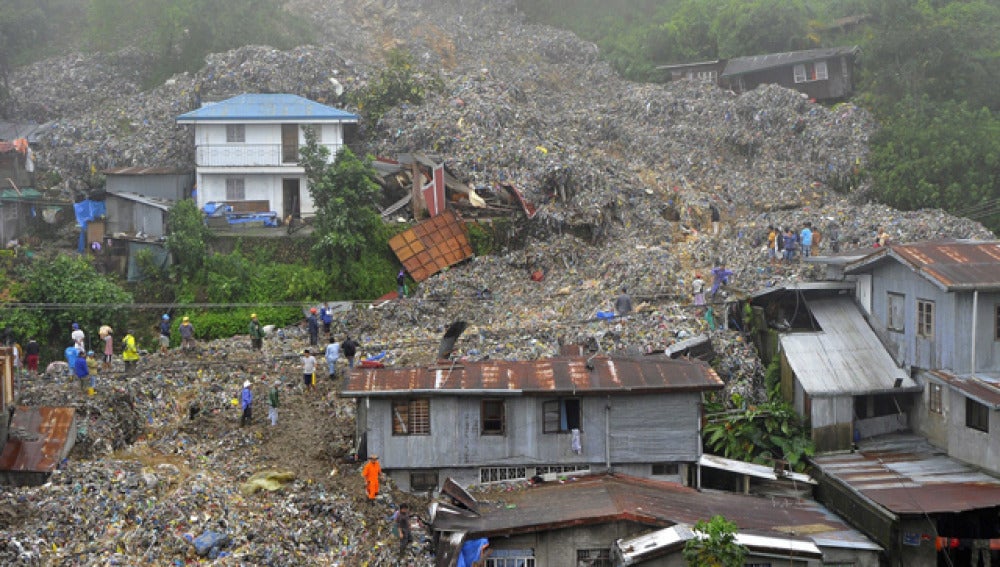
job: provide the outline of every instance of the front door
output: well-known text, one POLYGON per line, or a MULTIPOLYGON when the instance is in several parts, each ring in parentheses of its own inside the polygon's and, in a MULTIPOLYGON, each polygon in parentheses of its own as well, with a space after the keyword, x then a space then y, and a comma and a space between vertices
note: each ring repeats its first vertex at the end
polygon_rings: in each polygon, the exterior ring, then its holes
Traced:
POLYGON ((294 124, 282 124, 282 163, 297 163, 299 158, 298 154, 299 150, 298 137, 298 125, 294 124))
POLYGON ((283 194, 283 218, 291 217, 297 219, 301 219, 300 179, 295 178, 287 178, 282 180, 283 194))

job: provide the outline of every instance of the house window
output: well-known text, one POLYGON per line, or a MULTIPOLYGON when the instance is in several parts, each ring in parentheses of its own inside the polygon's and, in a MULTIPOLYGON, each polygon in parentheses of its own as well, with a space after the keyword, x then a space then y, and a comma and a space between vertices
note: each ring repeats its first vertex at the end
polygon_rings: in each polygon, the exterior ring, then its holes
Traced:
POLYGON ((905 329, 904 323, 905 303, 905 296, 902 294, 889 292, 887 296, 887 311, 886 318, 888 330, 902 333, 905 329))
POLYGON ((245 184, 245 178, 234 178, 226 178, 226 201, 241 201, 246 199, 245 184))
POLYGON ((416 471, 410 473, 410 488, 414 491, 428 491, 437 489, 438 485, 438 475, 437 471, 416 471))
POLYGON ((527 480, 526 467, 485 467, 480 469, 480 484, 486 484, 499 483, 511 481, 523 480, 527 480))
POLYGON ((549 465, 547 466, 537 466, 535 470, 535 475, 540 475, 552 473, 558 474, 584 471, 582 472, 590 471, 590 465, 549 465))
POLYGON ((747 562, 749 563, 744 563, 744 567, 772 567, 772 563, 770 562, 747 562))
POLYGON ((392 435, 430 435, 430 423, 429 398, 407 400, 393 400, 392 405, 392 435))
POLYGON ((943 387, 939 384, 933 383, 929 383, 929 387, 928 391, 929 395, 928 402, 928 408, 931 413, 943 414, 943 406, 942 393, 943 387))
POLYGON ((485 567, 536 567, 535 557, 533 549, 492 549, 490 554, 485 563, 485 567))
POLYGON ((579 549, 577 552, 577 567, 612 567, 612 565, 610 549, 579 549))
POLYGON ((917 335, 923 338, 934 339, 934 302, 926 300, 917 300, 917 335))
POLYGON ((1000 304, 995 306, 995 340, 1000 341, 1000 304))
POLYGON ((793 78, 795 83, 800 83, 811 82, 828 79, 828 71, 826 61, 818 61, 809 63, 793 65, 793 78))
POLYGON ((653 476, 676 476, 679 472, 679 466, 675 463, 658 463, 652 465, 652 470, 651 472, 653 476))
POLYGON ((581 403, 579 399, 571 398, 557 400, 547 401, 543 403, 543 433, 551 433, 568 432, 574 429, 581 429, 581 403))
POLYGON ((481 435, 505 435, 505 405, 503 400, 483 400, 481 403, 481 435))
POLYGON ((241 124, 226 125, 226 143, 245 143, 245 125, 241 124))
POLYGON ((966 398, 966 427, 989 433, 989 408, 985 405, 978 402, 970 398, 966 398))

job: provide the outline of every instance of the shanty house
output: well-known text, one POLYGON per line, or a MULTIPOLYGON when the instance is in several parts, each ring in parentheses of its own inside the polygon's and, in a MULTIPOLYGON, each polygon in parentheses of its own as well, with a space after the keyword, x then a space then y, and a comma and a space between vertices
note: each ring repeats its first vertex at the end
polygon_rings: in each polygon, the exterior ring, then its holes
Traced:
POLYGON ((855 80, 855 62, 860 49, 856 46, 844 46, 732 58, 728 60, 719 76, 720 85, 738 92, 750 91, 762 84, 775 84, 802 92, 812 99, 819 101, 848 98, 852 93, 855 80))
POLYGON ((299 149, 305 142, 304 128, 313 127, 318 143, 329 149, 331 164, 345 141, 345 130, 359 121, 357 115, 290 94, 243 94, 220 102, 211 103, 177 117, 177 123, 194 125, 197 201, 201 209, 208 203, 225 203, 239 211, 275 212, 282 218, 310 215, 315 211, 303 168, 299 161, 299 149))
POLYGON ((870 326, 852 294, 853 285, 846 282, 805 282, 766 290, 755 295, 751 303, 770 315, 769 326, 782 325, 775 347, 781 363, 781 390, 783 396, 810 425, 812 439, 818 452, 848 450, 856 440, 911 428, 908 414, 923 389, 892 357, 870 326))
POLYGON ((403 490, 420 491, 438 489, 443 478, 450 477, 463 485, 522 480, 546 474, 612 470, 632 475, 686 482, 688 471, 701 455, 702 393, 723 388, 723 382, 706 363, 660 357, 624 358, 600 356, 563 356, 536 361, 457 361, 416 368, 363 368, 352 373, 342 395, 357 398, 357 441, 362 453, 379 454, 383 468, 403 490))
POLYGON ((854 567, 878 567, 881 548, 813 500, 797 498, 764 498, 714 491, 699 491, 679 484, 615 474, 579 477, 563 483, 543 483, 515 491, 491 493, 479 501, 448 482, 442 494, 452 500, 436 505, 431 523, 438 542, 436 555, 444 566, 464 541, 488 538, 493 565, 515 565, 557 567, 588 565, 679 567, 687 565, 681 554, 685 542, 693 536, 691 527, 697 522, 720 514, 738 526, 738 540, 751 550, 744 565, 777 565, 797 567, 818 567, 822 565, 850 565, 854 567))
POLYGON ((863 307, 867 309, 874 327, 904 367, 925 386, 920 403, 914 405, 913 428, 952 456, 1000 474, 1000 303, 1000 241, 956 241, 952 240, 890 245, 845 267, 845 273, 857 278, 858 297, 863 307))

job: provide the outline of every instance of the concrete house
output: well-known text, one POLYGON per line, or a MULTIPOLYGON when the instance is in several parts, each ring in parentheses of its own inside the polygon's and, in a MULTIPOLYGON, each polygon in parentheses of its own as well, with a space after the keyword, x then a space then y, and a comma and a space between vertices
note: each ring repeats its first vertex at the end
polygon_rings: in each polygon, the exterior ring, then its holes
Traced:
POLYGON ((776 84, 802 92, 810 98, 819 101, 843 99, 852 95, 855 81, 855 62, 860 49, 856 46, 842 46, 732 58, 727 61, 719 76, 719 85, 739 92, 750 91, 762 84, 776 84))
POLYGON ((298 163, 300 146, 305 142, 304 127, 313 127, 319 143, 329 149, 331 163, 345 141, 345 130, 359 121, 357 115, 290 94, 243 94, 220 102, 211 103, 177 117, 177 124, 193 124, 196 168, 196 198, 200 209, 207 203, 227 203, 237 211, 254 212, 274 211, 280 218, 308 216, 315 212, 303 167, 298 163))
POLYGON ((436 490, 447 476, 463 485, 488 484, 527 479, 552 473, 615 471, 636 476, 685 482, 701 455, 702 393, 723 388, 723 382, 706 363, 657 357, 625 358, 598 356, 563 356, 535 361, 458 361, 418 368, 363 368, 352 373, 342 395, 357 398, 357 441, 361 454, 379 454, 384 471, 404 490, 419 491, 436 490))
POLYGON ((750 549, 745 565, 776 565, 798 567, 818 567, 822 565, 851 565, 855 567, 878 567, 880 547, 813 500, 798 498, 765 498, 713 491, 700 491, 675 483, 615 474, 578 477, 563 483, 543 483, 518 490, 493 492, 478 500, 447 482, 442 494, 452 500, 434 505, 432 526, 437 544, 438 565, 449 565, 463 542, 487 538, 490 550, 487 565, 515 565, 547 567, 610 566, 682 567, 687 565, 681 554, 685 542, 693 537, 692 525, 720 514, 738 526, 738 540, 750 549))
POLYGON ((911 422, 912 428, 951 456, 1000 474, 1000 307, 1000 241, 930 241, 910 244, 893 244, 846 267, 845 274, 856 277, 859 302, 868 312, 874 327, 906 370, 924 386, 920 402, 915 404, 911 422))

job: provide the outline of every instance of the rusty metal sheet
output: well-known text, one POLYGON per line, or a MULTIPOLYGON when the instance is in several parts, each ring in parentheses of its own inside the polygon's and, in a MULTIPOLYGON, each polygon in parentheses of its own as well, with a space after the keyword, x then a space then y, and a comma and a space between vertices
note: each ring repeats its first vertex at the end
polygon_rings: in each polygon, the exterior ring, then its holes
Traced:
POLYGON ((723 388, 723 382, 712 368, 703 362, 671 359, 588 357, 578 356, 525 361, 490 360, 439 364, 426 367, 392 368, 363 368, 352 373, 343 392, 344 396, 362 396, 381 393, 385 394, 406 391, 436 391, 453 393, 490 391, 497 392, 573 392, 577 393, 619 391, 700 391, 723 388))
POLYGON ((941 380, 951 387, 961 392, 965 395, 983 404, 991 406, 995 409, 1000 409, 1000 385, 987 382, 974 377, 959 377, 943 371, 938 370, 928 371, 933 376, 941 380))
POLYGON ((664 527, 679 523, 692 524, 718 514, 735 523, 741 531, 777 537, 795 536, 806 539, 813 537, 871 548, 874 544, 816 501, 788 498, 767 498, 731 493, 700 491, 675 483, 638 478, 624 475, 577 476, 572 482, 544 484, 530 489, 492 494, 478 504, 482 517, 460 517, 453 515, 434 522, 434 529, 460 529, 468 532, 469 537, 486 537, 539 531, 623 520, 664 527))
POLYGON ((10 427, 9 437, 0 457, 0 470, 30 472, 51 472, 57 467, 61 458, 75 440, 75 407, 37 407, 17 406, 10 427))
POLYGON ((1000 290, 1000 241, 972 241, 938 240, 906 244, 892 244, 885 249, 869 256, 848 268, 851 272, 887 257, 892 257, 932 280, 947 290, 1000 290))
POLYGON ((825 474, 896 514, 954 513, 1000 506, 1000 480, 981 472, 958 460, 944 455, 924 439, 914 435, 892 435, 865 442, 858 451, 848 454, 823 455, 812 459, 815 465, 825 474))
POLYGON ((472 257, 473 251, 463 224, 451 210, 446 211, 399 234, 390 239, 389 245, 411 277, 418 282, 422 281, 441 270, 472 257))

